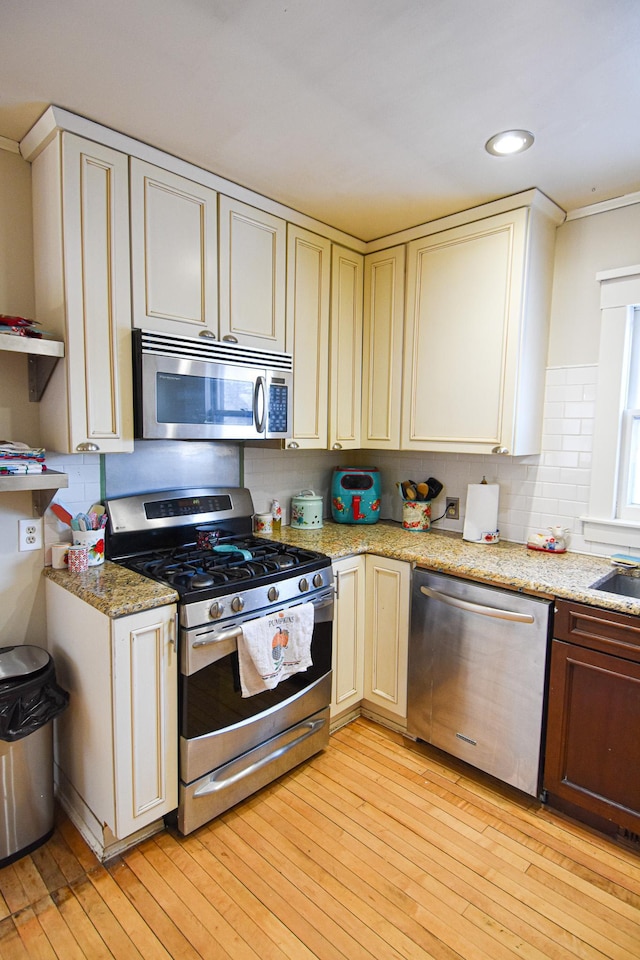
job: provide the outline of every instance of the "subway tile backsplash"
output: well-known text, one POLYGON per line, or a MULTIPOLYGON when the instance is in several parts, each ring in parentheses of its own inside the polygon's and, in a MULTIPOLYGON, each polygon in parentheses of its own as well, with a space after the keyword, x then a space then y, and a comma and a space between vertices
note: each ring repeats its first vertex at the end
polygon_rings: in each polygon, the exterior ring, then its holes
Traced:
MULTIPOLYGON (((445 485, 443 491, 433 504, 433 517, 443 513, 447 495, 460 498, 460 520, 440 520, 436 528, 462 532, 468 484, 486 480, 500 484, 499 524, 502 539, 525 543, 529 534, 559 523, 570 530, 569 547, 573 551, 607 556, 617 549, 613 546, 584 541, 580 517, 586 514, 588 505, 597 374, 597 365, 547 368, 542 453, 537 456, 516 458, 491 456, 375 451, 335 452, 283 450, 265 445, 245 446, 243 484, 251 490, 256 512, 267 511, 274 496, 281 501, 284 522, 289 523, 291 496, 308 489, 323 496, 325 517, 330 516, 330 487, 333 468, 340 465, 376 466, 381 470, 383 491, 381 517, 400 521, 402 504, 395 485, 397 481, 409 478, 419 481, 433 475, 445 485)), ((69 475, 69 489, 61 490, 58 498, 74 513, 85 509, 100 497, 100 463, 98 455, 49 455, 46 464, 69 475)), ((65 538, 66 530, 48 510, 45 519, 45 545, 65 538)))

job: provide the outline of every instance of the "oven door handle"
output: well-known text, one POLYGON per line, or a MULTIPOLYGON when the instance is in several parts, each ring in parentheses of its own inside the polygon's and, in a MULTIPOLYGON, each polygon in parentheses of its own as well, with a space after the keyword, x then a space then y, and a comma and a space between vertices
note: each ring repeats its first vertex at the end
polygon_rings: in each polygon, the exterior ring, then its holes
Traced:
POLYGON ((194 798, 200 798, 228 788, 249 776, 257 774, 262 769, 285 755, 310 737, 318 734, 327 722, 325 717, 316 717, 303 721, 274 739, 273 748, 269 753, 247 764, 246 758, 241 757, 224 765, 197 788, 193 794, 194 798))
MULTIPOLYGON (((212 636, 192 641, 191 648, 198 648, 236 639, 242 635, 242 627, 239 626, 212 636)), ((331 587, 329 595, 324 594, 320 597, 311 601, 314 607, 314 612, 321 610, 333 604, 334 598, 335 588, 331 587)), ((291 608, 295 609, 296 604, 291 608)))
POLYGON ((206 646, 230 640, 236 639, 242 635, 242 627, 238 627, 231 630, 217 634, 213 637, 193 641, 191 645, 194 648, 206 646))

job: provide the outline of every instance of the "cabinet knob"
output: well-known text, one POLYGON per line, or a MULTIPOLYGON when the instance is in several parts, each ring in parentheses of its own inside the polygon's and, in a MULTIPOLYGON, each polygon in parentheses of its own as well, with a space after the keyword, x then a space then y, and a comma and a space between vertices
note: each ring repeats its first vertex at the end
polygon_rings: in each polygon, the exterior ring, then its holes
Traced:
POLYGON ((491 449, 491 453, 495 454, 504 455, 509 455, 509 450, 505 446, 498 445, 491 449))
POLYGON ((216 340, 216 336, 212 331, 208 330, 201 330, 198 335, 200 337, 212 339, 216 340))
POLYGON ((299 445, 296 441, 292 441, 287 444, 287 448, 292 449, 299 449, 299 445))
POLYGON ((100 449, 98 445, 94 443, 90 442, 84 442, 77 445, 76 450, 78 452, 98 452, 100 449))
POLYGON ((228 334, 227 334, 222 337, 223 341, 234 343, 238 343, 238 339, 234 335, 228 334))
POLYGON ((338 442, 337 442, 333 444, 332 449, 337 450, 342 450, 342 444, 341 444, 338 442))

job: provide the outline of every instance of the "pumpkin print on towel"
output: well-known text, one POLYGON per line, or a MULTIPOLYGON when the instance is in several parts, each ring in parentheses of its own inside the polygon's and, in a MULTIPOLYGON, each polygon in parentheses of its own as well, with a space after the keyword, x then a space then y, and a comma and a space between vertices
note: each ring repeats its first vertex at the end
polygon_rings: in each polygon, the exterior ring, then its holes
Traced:
POLYGON ((288 631, 278 627, 272 638, 272 657, 274 662, 274 666, 279 667, 282 663, 284 659, 284 654, 289 642, 289 635, 288 631))

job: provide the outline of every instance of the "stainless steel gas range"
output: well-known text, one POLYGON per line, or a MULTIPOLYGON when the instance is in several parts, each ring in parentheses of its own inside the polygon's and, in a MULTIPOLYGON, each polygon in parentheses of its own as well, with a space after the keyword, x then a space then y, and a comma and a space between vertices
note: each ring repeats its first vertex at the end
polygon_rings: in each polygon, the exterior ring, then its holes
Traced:
POLYGON ((208 487, 170 490, 107 500, 107 556, 113 561, 174 588, 179 593, 179 803, 176 820, 180 833, 189 833, 326 746, 328 742, 334 589, 330 558, 320 553, 251 536, 253 505, 248 489, 208 487), (249 696, 241 695, 237 642, 247 621, 284 611, 303 603, 313 604, 312 666, 281 681, 275 688, 249 696))

